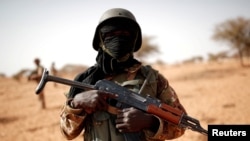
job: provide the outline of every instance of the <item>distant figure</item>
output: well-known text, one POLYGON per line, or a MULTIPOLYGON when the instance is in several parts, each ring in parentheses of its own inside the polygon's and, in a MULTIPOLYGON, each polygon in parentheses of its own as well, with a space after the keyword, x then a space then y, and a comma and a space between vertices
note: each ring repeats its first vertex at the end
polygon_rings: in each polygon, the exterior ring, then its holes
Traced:
MULTIPOLYGON (((50 70, 52 75, 57 76, 57 69, 55 67, 55 62, 52 62, 50 70)), ((57 83, 54 83, 54 86, 57 87, 57 83)))
MULTIPOLYGON (((36 66, 36 68, 29 77, 28 79, 32 81, 36 81, 38 85, 40 81, 40 79, 41 79, 44 67, 40 64, 40 59, 36 58, 35 57, 34 62, 36 66)), ((39 96, 39 100, 41 104, 41 108, 44 109, 46 108, 45 98, 44 94, 44 90, 42 90, 38 96, 39 96)))

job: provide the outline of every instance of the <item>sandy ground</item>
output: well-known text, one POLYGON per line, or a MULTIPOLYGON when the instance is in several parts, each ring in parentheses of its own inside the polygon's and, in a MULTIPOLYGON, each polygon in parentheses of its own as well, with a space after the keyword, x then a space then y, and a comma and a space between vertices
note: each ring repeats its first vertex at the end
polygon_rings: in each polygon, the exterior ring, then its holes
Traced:
MULTIPOLYGON (((240 67, 239 63, 234 61, 227 61, 222 63, 187 64, 186 65, 164 66, 153 66, 156 68, 169 79, 170 83, 175 89, 178 94, 182 104, 184 105, 189 115, 199 120, 202 126, 206 129, 208 124, 250 124, 250 108, 249 104, 250 96, 250 68, 244 68, 240 67)), ((0 78, 0 102, 1 106, 0 111, 0 140, 5 141, 52 141, 67 140, 60 134, 59 123, 59 118, 61 107, 65 100, 64 94, 68 89, 70 87, 60 84, 55 88, 52 82, 46 83, 45 92, 47 108, 48 109, 42 110, 35 91, 37 84, 26 80, 17 81, 9 78, 0 78)), ((207 137, 191 130, 187 130, 184 136, 180 137, 175 141, 206 141, 207 137)), ((74 140, 78 141, 82 141, 81 135, 74 140)), ((72 79, 69 75, 67 78, 72 79)))

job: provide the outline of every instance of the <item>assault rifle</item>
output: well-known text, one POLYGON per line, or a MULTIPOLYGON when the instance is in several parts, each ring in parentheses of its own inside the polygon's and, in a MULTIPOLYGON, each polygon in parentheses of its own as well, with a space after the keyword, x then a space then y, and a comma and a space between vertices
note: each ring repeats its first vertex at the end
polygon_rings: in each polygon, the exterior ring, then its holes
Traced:
POLYGON ((162 102, 158 99, 148 96, 145 97, 115 83, 107 80, 101 80, 97 81, 95 85, 91 85, 79 82, 53 76, 49 75, 49 73, 46 68, 43 70, 43 74, 41 79, 36 89, 36 94, 39 94, 41 91, 45 86, 46 82, 51 81, 75 87, 86 90, 94 90, 92 89, 103 91, 108 94, 115 95, 113 98, 121 103, 131 106, 146 112, 157 116, 165 120, 181 127, 184 128, 193 130, 207 136, 208 135, 208 131, 201 127, 200 123, 198 120, 187 115, 183 112, 168 105, 162 102))

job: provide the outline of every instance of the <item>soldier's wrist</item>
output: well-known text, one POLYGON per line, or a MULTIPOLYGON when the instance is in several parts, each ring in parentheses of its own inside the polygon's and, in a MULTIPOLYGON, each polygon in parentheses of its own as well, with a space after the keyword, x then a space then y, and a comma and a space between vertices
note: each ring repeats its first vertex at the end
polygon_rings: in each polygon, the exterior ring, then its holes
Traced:
POLYGON ((85 116, 86 115, 85 111, 81 108, 77 108, 74 104, 73 99, 67 99, 66 103, 64 104, 66 104, 65 109, 66 112, 69 113, 74 114, 80 116, 85 116))
POLYGON ((70 108, 77 109, 77 108, 74 104, 73 98, 67 100, 67 104, 70 108))

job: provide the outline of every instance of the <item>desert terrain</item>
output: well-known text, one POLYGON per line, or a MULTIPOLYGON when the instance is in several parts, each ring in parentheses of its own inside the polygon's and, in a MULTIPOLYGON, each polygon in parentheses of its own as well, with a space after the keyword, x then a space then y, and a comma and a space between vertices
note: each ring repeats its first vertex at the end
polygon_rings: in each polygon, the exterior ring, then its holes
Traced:
MULTIPOLYGON (((154 65, 152 66, 160 71, 169 81, 179 96, 181 102, 187 110, 189 116, 193 117, 199 120, 202 126, 206 129, 208 124, 250 124, 250 108, 249 104, 250 100, 250 68, 242 68, 237 60, 227 60, 221 62, 195 63, 176 65, 154 65)), ((66 99, 64 94, 66 93, 69 87, 61 84, 58 84, 56 88, 52 82, 47 83, 45 89, 45 94, 47 109, 41 109, 38 97, 35 93, 37 85, 35 82, 30 82, 25 79, 18 80, 6 77, 0 77, 0 141, 62 141, 66 140, 61 134, 59 126, 59 119, 61 108, 66 99)), ((174 141, 206 141, 208 137, 188 129, 183 136, 174 141)), ((73 79, 73 75, 63 75, 64 78, 73 79)), ((78 141, 82 141, 82 135, 81 135, 74 140, 78 141)))

